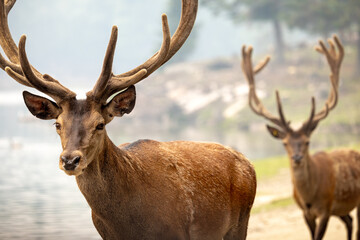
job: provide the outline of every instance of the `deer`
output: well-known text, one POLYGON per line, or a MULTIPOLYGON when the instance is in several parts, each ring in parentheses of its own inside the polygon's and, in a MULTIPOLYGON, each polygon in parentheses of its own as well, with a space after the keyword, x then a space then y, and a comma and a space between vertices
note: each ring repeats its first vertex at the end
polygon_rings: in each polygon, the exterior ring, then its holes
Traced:
POLYGON ((357 207, 357 216, 358 222, 357 239, 360 240, 360 153, 354 150, 346 149, 337 149, 330 152, 321 151, 311 154, 309 148, 311 135, 321 120, 325 119, 331 110, 335 108, 338 100, 338 94, 340 69, 344 54, 344 48, 338 37, 334 35, 333 39, 328 39, 329 49, 322 40, 315 49, 325 57, 330 68, 330 82, 331 88, 324 106, 320 111, 316 112, 315 107, 315 97, 311 98, 311 110, 309 118, 297 129, 292 128, 290 121, 285 118, 278 89, 276 92, 276 97, 278 116, 274 115, 266 109, 256 92, 255 81, 255 75, 261 71, 270 61, 269 55, 261 61, 253 68, 252 61, 252 46, 242 46, 242 60, 241 64, 242 70, 249 87, 248 102, 251 109, 255 114, 264 118, 275 126, 266 125, 271 136, 282 141, 290 161, 290 169, 293 187, 293 196, 297 205, 301 208, 306 223, 310 231, 312 239, 319 240, 324 236, 330 216, 338 216, 345 224, 347 231, 347 239, 352 240, 352 217, 348 214, 357 207))
POLYGON ((135 106, 136 96, 135 84, 146 78, 171 58, 183 45, 190 33, 195 21, 198 5, 198 0, 182 0, 182 11, 179 25, 171 38, 166 14, 162 15, 163 40, 160 49, 151 57, 142 64, 127 72, 115 75, 112 71, 112 67, 118 31, 116 25, 112 29, 100 75, 93 88, 86 95, 86 99, 77 99, 74 92, 62 85, 59 81, 47 74, 42 74, 30 64, 25 48, 26 35, 21 36, 17 46, 8 28, 8 15, 17 0, 1 0, 0 7, 1 23, 0 44, 7 58, 0 54, 0 66, 6 73, 20 84, 37 90, 47 95, 50 99, 24 91, 23 96, 25 104, 30 112, 37 118, 45 120, 55 119, 55 127, 60 138, 63 151, 59 158, 59 168, 69 175, 75 177, 78 186, 91 209, 93 224, 103 239, 132 239, 136 240, 153 239, 217 239, 245 239, 247 234, 247 226, 256 191, 256 178, 254 168, 248 159, 241 153, 217 143, 182 141, 160 142, 155 140, 143 139, 130 143, 125 143, 117 147, 109 138, 106 131, 106 125, 116 117, 120 117, 131 112, 135 106))

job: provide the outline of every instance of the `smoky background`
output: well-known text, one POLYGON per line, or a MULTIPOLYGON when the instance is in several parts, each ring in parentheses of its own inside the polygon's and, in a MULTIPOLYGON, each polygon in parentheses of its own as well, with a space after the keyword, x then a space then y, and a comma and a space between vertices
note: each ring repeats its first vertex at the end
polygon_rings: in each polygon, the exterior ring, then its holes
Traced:
MULTIPOLYGON (((325 40, 336 33, 345 45, 345 58, 341 70, 338 106, 320 123, 311 140, 311 150, 358 145, 360 141, 360 20, 360 5, 357 1, 319 0, 315 1, 271 0, 244 1, 230 0, 200 0, 196 23, 190 37, 174 58, 149 77, 137 85, 137 103, 132 113, 112 121, 106 128, 115 145, 147 138, 162 141, 182 140, 218 142, 236 149, 253 161, 286 154, 281 143, 270 137, 266 130, 266 121, 252 112, 248 106, 248 87, 240 68, 241 58, 240 53, 242 45, 253 45, 255 63, 267 55, 272 57, 271 63, 256 77, 258 93, 267 109, 276 114, 275 89, 280 91, 286 116, 296 126, 309 117, 311 105, 311 96, 315 96, 318 110, 323 107, 330 88, 329 69, 324 57, 313 50, 319 39, 325 40)), ((82 97, 92 88, 100 73, 112 25, 118 25, 119 33, 113 71, 118 74, 140 65, 155 53, 162 43, 161 14, 167 13, 172 34, 178 24, 181 4, 179 0, 134 1, 126 0, 76 0, 48 1, 47 0, 17 1, 9 16, 9 27, 16 42, 23 33, 27 35, 26 50, 31 63, 41 72, 49 74, 82 97)), ((58 157, 61 152, 60 140, 55 131, 52 121, 42 121, 32 116, 23 103, 21 91, 25 90, 42 95, 37 91, 20 85, 1 71, 0 76, 0 233, 0 239, 51 239, 57 237, 68 239, 100 239, 91 222, 90 209, 78 189, 74 178, 66 176, 58 167, 58 157)))

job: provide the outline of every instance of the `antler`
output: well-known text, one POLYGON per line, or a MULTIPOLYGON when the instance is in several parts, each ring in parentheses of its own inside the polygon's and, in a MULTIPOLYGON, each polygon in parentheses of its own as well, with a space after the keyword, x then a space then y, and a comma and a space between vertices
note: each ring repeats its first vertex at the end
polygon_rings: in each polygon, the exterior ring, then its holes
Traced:
MULTIPOLYGON (((198 4, 198 0, 182 0, 182 11, 179 25, 174 35, 170 39, 170 33, 166 15, 162 14, 163 40, 160 50, 145 62, 141 65, 125 73, 114 75, 112 71, 113 60, 117 37, 117 27, 113 27, 107 50, 105 56, 101 74, 92 91, 88 92, 86 96, 105 102, 107 98, 116 92, 126 88, 144 79, 165 63, 179 50, 186 40, 190 33, 194 24, 196 16, 198 4)), ((4 70, 14 79, 21 84, 26 86, 35 88, 44 93, 52 97, 55 101, 59 102, 63 100, 76 97, 76 94, 71 91, 59 83, 59 82, 48 75, 43 75, 33 67, 30 64, 26 56, 25 47, 26 36, 24 35, 20 38, 19 49, 15 43, 8 28, 8 14, 17 0, 0 0, 0 44, 10 62, 0 54, 0 67, 4 70)))
POLYGON ((310 116, 308 120, 303 123, 303 129, 314 129, 318 123, 320 121, 327 117, 330 110, 334 109, 337 103, 338 99, 338 93, 339 81, 340 69, 341 65, 344 55, 344 50, 343 46, 338 37, 334 34, 333 40, 328 38, 329 49, 325 46, 324 42, 320 40, 319 43, 320 46, 316 46, 315 50, 324 55, 325 55, 331 71, 330 75, 331 89, 329 93, 328 98, 325 103, 325 105, 322 110, 315 114, 315 101, 312 97, 312 107, 310 116), (338 51, 336 51, 335 44, 337 47, 338 51))
POLYGON ((170 39, 170 33, 166 14, 162 14, 163 41, 160 50, 145 62, 139 66, 125 73, 114 75, 112 72, 112 67, 115 48, 117 37, 117 27, 113 27, 110 39, 104 60, 102 71, 99 78, 94 87, 93 90, 87 93, 87 97, 92 97, 99 101, 105 102, 109 96, 138 82, 144 79, 165 63, 179 50, 186 40, 191 31, 195 21, 197 11, 198 1, 196 0, 182 0, 182 11, 179 25, 174 35, 170 39))
POLYGON ((48 75, 43 75, 29 64, 25 50, 26 35, 22 35, 19 42, 19 49, 16 45, 9 30, 8 23, 8 14, 17 0, 0 0, 0 44, 5 54, 10 61, 7 61, 0 53, 0 67, 4 70, 15 80, 21 84, 26 86, 35 88, 51 97, 57 102, 67 99, 76 97, 76 94, 71 91, 59 83, 59 82, 48 75))
POLYGON ((253 50, 252 46, 248 46, 247 50, 245 44, 242 48, 242 70, 244 75, 248 82, 249 86, 249 104, 252 110, 258 115, 262 116, 266 119, 270 121, 283 129, 291 131, 289 126, 289 122, 287 122, 283 113, 282 106, 278 90, 276 92, 277 106, 280 118, 273 116, 264 106, 257 95, 256 91, 254 75, 261 71, 268 63, 270 61, 270 57, 268 56, 262 61, 254 68, 253 68, 251 59, 252 55, 252 50, 253 50))

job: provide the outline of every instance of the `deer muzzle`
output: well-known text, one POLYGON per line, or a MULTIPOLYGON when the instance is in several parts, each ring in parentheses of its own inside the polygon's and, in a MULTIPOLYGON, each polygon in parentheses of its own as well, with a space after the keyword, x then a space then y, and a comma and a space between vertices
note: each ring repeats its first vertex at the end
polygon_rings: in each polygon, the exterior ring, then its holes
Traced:
POLYGON ((292 160, 293 160, 295 164, 299 164, 300 163, 302 158, 303 158, 303 156, 299 154, 295 154, 292 156, 292 160))
POLYGON ((72 175, 77 175, 77 172, 81 172, 81 166, 84 159, 83 154, 79 151, 71 151, 73 152, 64 151, 60 156, 60 161, 59 163, 60 169, 64 170, 67 174, 72 175))

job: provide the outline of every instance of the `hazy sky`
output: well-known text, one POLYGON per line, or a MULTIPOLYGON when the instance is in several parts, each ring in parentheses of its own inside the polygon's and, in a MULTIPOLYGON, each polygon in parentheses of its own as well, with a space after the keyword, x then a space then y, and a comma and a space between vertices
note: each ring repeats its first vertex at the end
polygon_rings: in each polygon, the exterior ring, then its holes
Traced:
MULTIPOLYGON (((22 33, 27 35, 27 52, 31 63, 43 73, 48 73, 58 79, 68 87, 92 87, 98 77, 109 38, 112 25, 117 25, 119 29, 119 34, 113 72, 119 73, 129 70, 145 61, 158 49, 162 39, 161 24, 161 14, 167 12, 168 2, 181 0, 101 0, 38 0, 24 1, 18 0, 9 16, 9 24, 15 40, 17 42, 22 33), (85 86, 84 82, 90 82, 85 86)), ((196 40, 196 48, 189 61, 212 58, 222 56, 239 55, 241 44, 254 44, 258 53, 272 47, 272 36, 269 26, 265 24, 255 24, 233 25, 231 21, 224 17, 215 17, 205 8, 200 4, 196 23, 200 31, 196 40)), ((4 73, 1 73, 0 77, 4 78, 4 73)))

